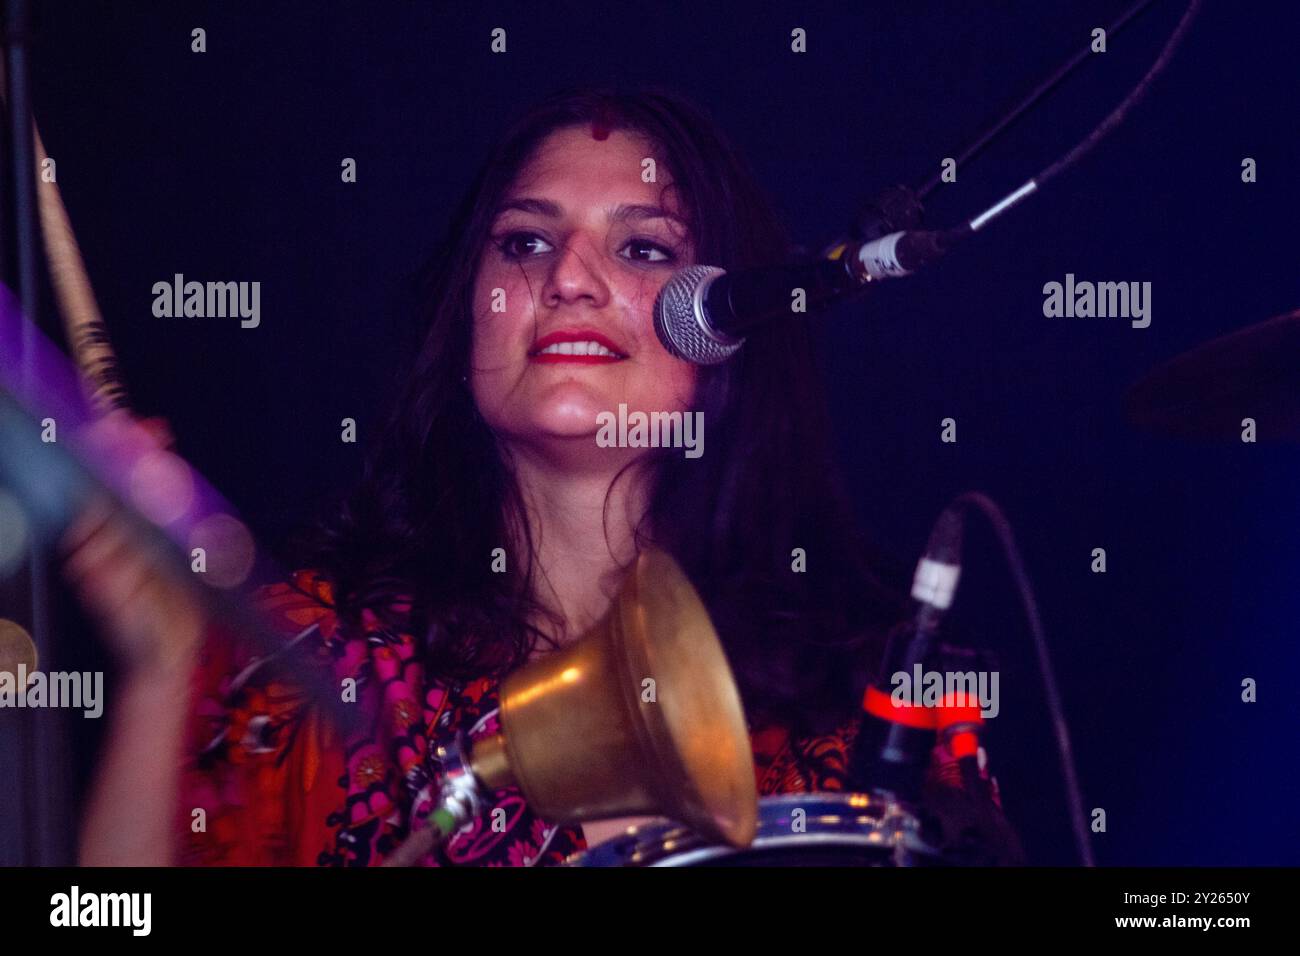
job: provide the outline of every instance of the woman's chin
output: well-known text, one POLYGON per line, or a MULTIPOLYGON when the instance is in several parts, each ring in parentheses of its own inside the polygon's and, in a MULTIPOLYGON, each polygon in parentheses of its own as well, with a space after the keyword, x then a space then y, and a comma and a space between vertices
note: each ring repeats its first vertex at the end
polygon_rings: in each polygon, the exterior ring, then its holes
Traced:
POLYGON ((557 442, 569 444, 585 442, 596 448, 596 438, 598 427, 594 412, 591 417, 580 422, 567 420, 550 423, 539 423, 529 431, 534 442, 557 442))
POLYGON ((582 383, 569 382, 548 390, 531 401, 516 400, 513 404, 514 415, 501 417, 513 419, 491 422, 493 429, 513 443, 524 446, 554 462, 570 462, 574 468, 586 471, 593 467, 618 467, 626 463, 629 449, 608 446, 598 441, 604 418, 618 414, 620 400, 582 383))
POLYGON ((575 474, 622 468, 630 457, 636 457, 638 450, 616 447, 605 447, 598 440, 599 428, 593 411, 590 417, 580 420, 565 417, 557 420, 533 422, 530 428, 516 430, 512 437, 515 444, 529 448, 533 454, 561 468, 572 470, 575 474))
POLYGON ((587 386, 571 382, 549 390, 526 409, 527 429, 541 435, 548 435, 558 439, 590 437, 593 443, 598 429, 601 414, 618 408, 618 402, 587 386))

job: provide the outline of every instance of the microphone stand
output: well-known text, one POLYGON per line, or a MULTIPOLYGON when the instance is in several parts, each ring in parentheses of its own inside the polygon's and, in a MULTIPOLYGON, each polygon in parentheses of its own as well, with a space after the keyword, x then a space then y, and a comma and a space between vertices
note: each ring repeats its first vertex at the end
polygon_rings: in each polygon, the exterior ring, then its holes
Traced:
MULTIPOLYGON (((0 757, 15 764, 18 772, 12 776, 15 830, 4 843, 14 850, 0 851, 0 862, 33 865, 67 864, 73 862, 72 833, 68 823, 73 817, 67 780, 69 768, 68 737, 65 715, 57 710, 39 708, 12 717, 13 733, 0 733, 0 757)), ((6 0, 4 11, 4 75, 8 116, 8 193, 0 263, 0 269, 16 290, 22 311, 34 323, 39 321, 36 180, 28 66, 31 13, 30 0, 6 0)), ((59 656, 51 621, 50 585, 45 555, 33 535, 27 546, 27 606, 31 633, 41 662, 58 662, 59 656)), ((26 325, 20 345, 24 385, 35 386, 37 370, 32 361, 39 329, 26 325)))

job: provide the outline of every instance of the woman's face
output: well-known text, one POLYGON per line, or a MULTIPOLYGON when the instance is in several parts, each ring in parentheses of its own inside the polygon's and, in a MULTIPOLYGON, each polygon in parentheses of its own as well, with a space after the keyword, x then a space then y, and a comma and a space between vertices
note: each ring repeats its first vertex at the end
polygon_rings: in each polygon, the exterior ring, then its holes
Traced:
POLYGON ((654 155, 649 141, 635 134, 618 130, 597 141, 585 125, 552 132, 521 172, 498 210, 480 260, 473 298, 472 388, 478 408, 494 432, 505 441, 571 467, 584 467, 637 453, 597 447, 598 413, 620 411, 688 411, 694 391, 695 367, 668 354, 653 330, 652 308, 660 288, 676 269, 694 262, 694 250, 673 190, 661 163, 654 182, 643 182, 643 160, 654 155))

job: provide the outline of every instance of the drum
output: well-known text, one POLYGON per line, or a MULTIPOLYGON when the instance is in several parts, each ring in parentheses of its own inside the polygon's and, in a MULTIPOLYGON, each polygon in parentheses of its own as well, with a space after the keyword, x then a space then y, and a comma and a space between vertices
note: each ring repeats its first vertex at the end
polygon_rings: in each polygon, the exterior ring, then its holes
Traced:
POLYGON ((758 831, 750 847, 738 848, 708 842, 680 823, 665 821, 638 827, 569 858, 565 866, 717 866, 740 867, 779 866, 918 866, 943 864, 939 851, 923 838, 921 825, 915 813, 889 795, 874 792, 860 793, 817 792, 760 798, 758 831))

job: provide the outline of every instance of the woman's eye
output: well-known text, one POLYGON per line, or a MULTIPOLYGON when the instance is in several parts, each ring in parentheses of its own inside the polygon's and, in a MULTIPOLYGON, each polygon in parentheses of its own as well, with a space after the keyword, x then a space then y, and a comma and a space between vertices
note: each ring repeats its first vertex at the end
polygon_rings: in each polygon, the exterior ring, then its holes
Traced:
MULTIPOLYGON (((542 254, 553 250, 552 246, 545 240, 532 232, 510 232, 495 243, 505 257, 513 260, 517 260, 542 254)), ((672 262, 676 260, 675 254, 669 249, 653 241, 632 239, 620 250, 623 257, 633 261, 651 263, 672 262)))
POLYGON ((518 259, 551 250, 549 244, 544 240, 535 234, 523 232, 515 232, 505 236, 498 242, 498 246, 505 256, 512 259, 518 259), (546 248, 528 250, 528 244, 544 246, 546 248))
POLYGON ((652 262, 667 262, 672 261, 676 258, 671 251, 660 245, 650 241, 633 239, 622 248, 626 250, 633 250, 634 254, 626 257, 635 261, 652 262), (650 253, 650 257, 642 257, 637 253, 644 252, 650 253))

